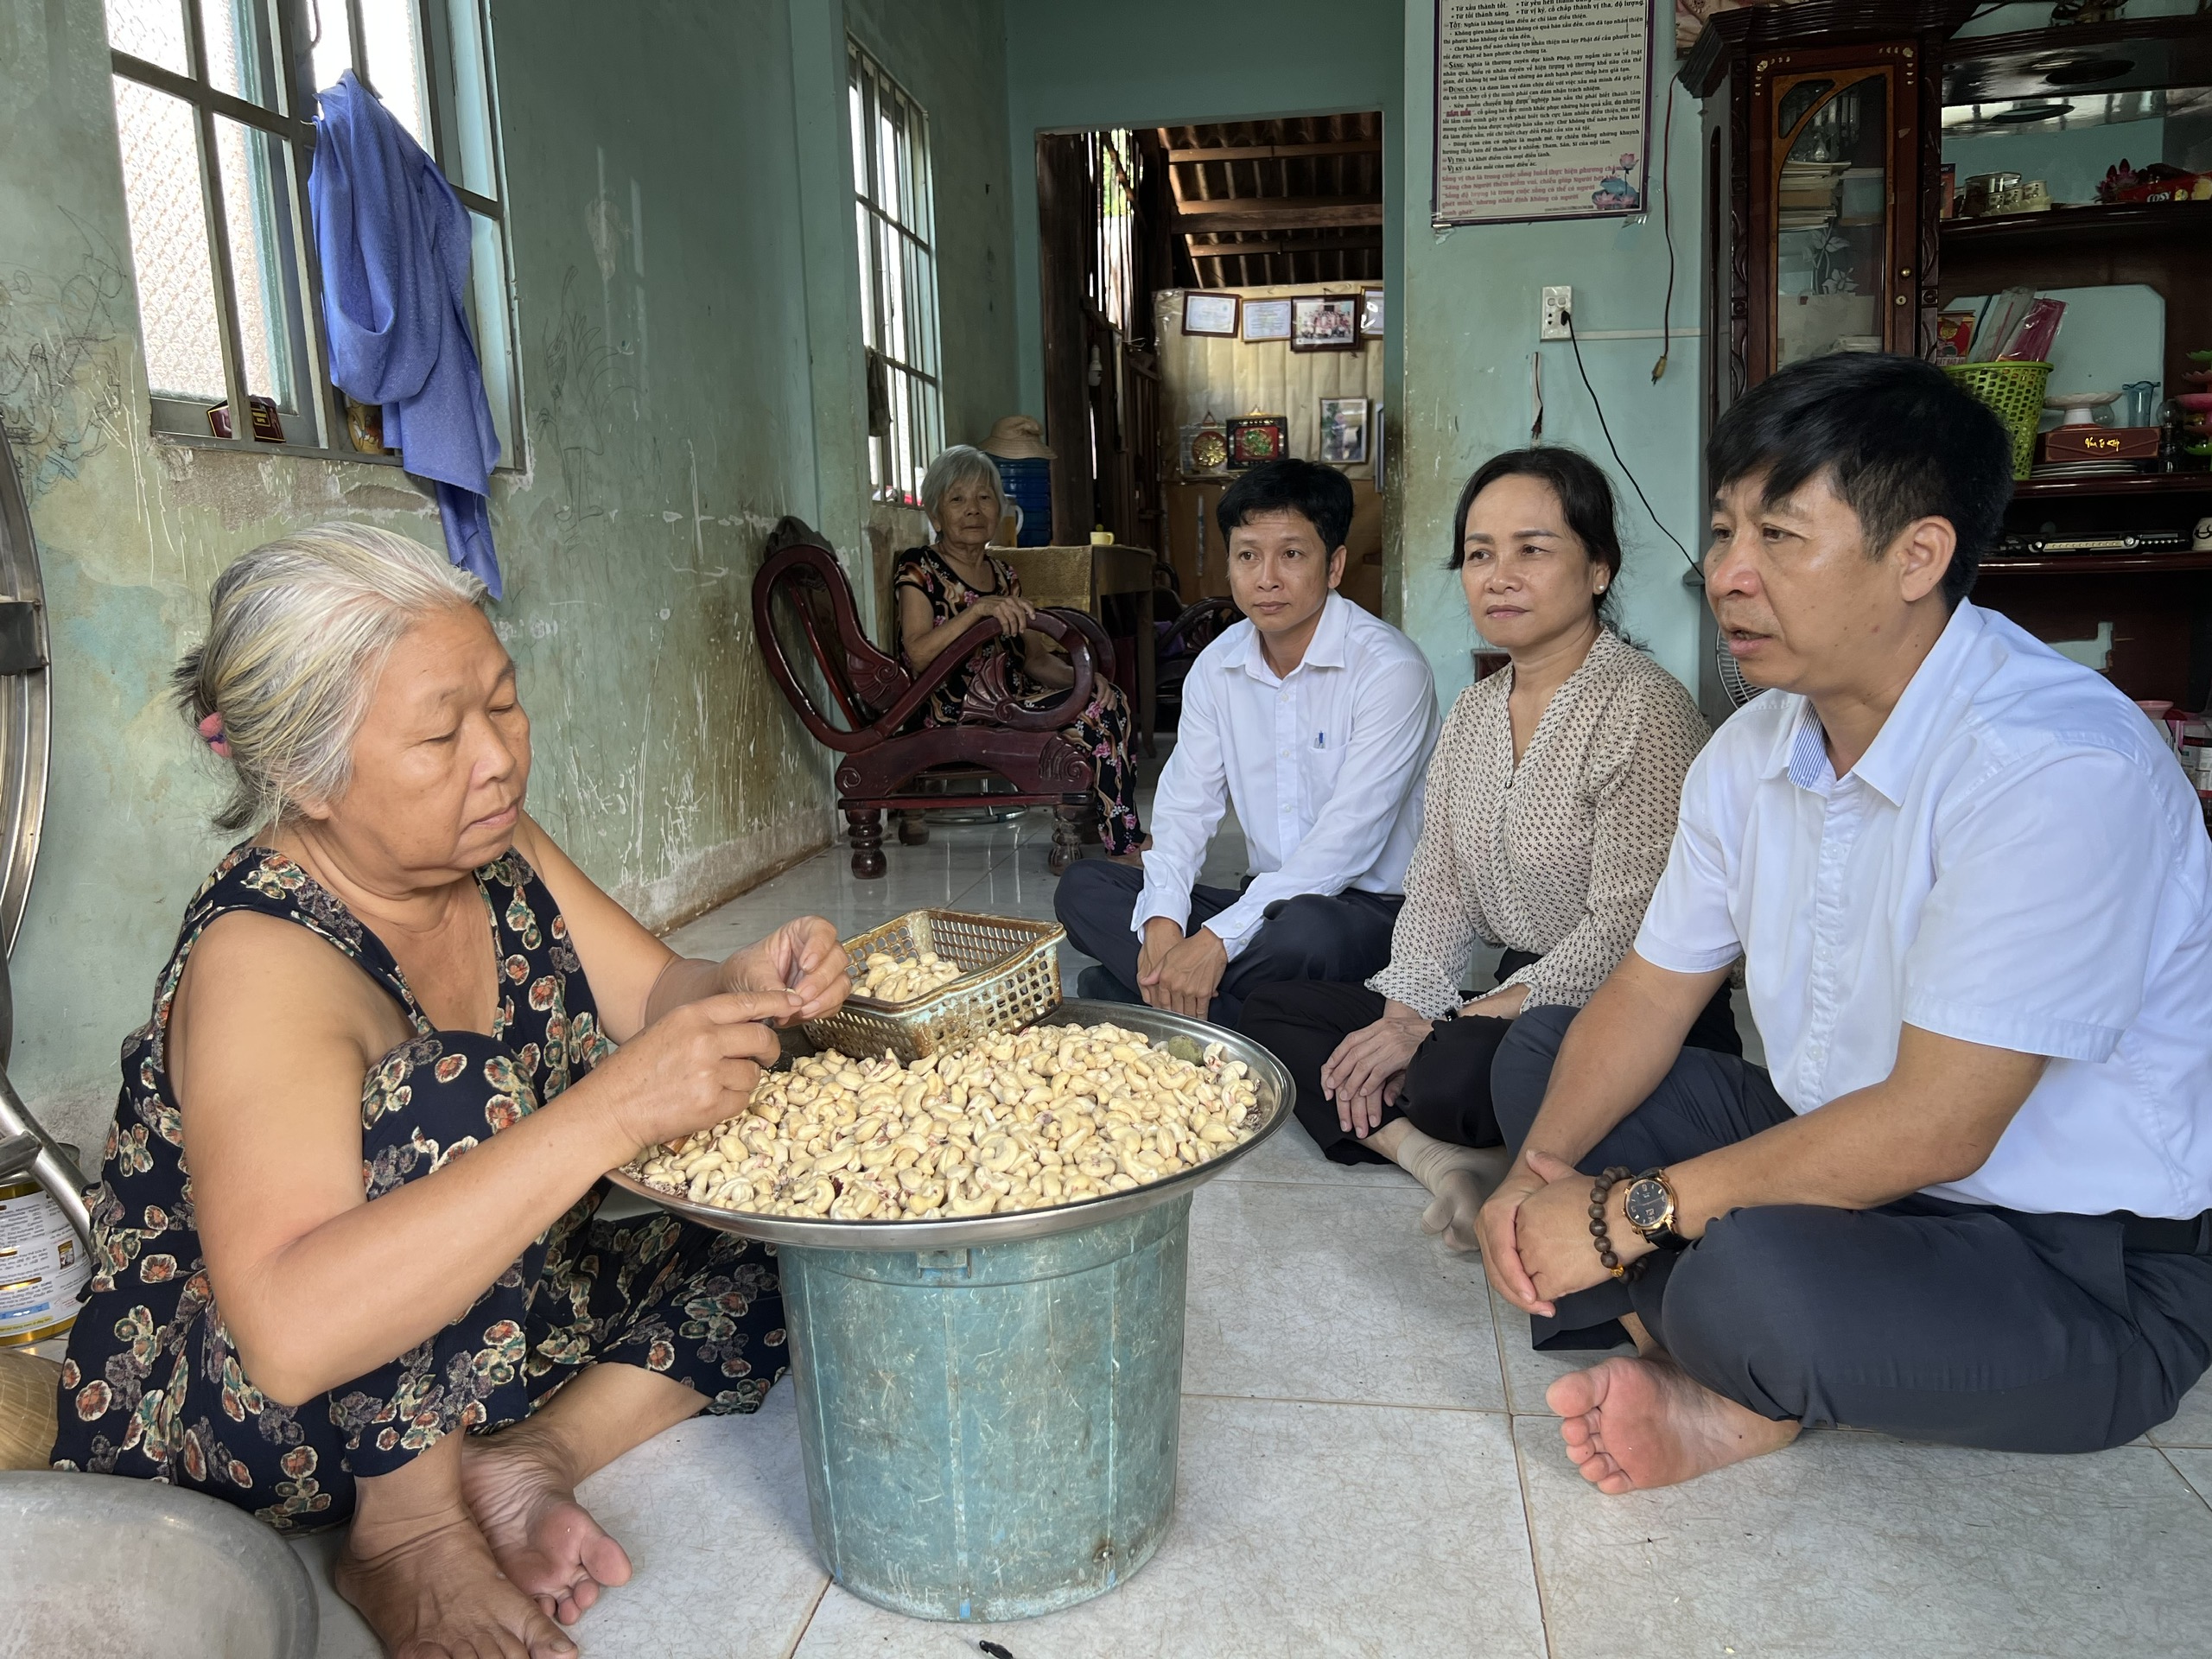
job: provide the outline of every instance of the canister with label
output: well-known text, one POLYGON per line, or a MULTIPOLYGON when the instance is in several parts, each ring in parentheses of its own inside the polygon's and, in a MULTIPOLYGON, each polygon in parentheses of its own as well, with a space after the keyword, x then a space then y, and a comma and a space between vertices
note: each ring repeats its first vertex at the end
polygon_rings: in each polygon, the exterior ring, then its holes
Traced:
MULTIPOLYGON (((0 1182, 0 1346, 23 1345, 61 1334, 71 1327, 78 1312, 78 1296, 91 1274, 88 1253, 71 1226, 67 1216, 35 1179, 27 1174, 0 1182)), ((64 1147, 73 1163, 76 1148, 64 1147)))

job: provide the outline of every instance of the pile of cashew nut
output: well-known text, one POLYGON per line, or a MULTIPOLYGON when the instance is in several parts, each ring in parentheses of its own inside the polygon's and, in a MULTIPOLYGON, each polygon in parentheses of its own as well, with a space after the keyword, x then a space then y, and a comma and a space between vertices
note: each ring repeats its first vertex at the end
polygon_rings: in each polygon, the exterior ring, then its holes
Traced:
POLYGON ((955 963, 941 959, 936 952, 925 950, 914 961, 901 963, 885 952, 870 953, 865 959, 864 970, 853 974, 854 988, 856 994, 895 1005, 912 1001, 962 975, 962 969, 955 963))
POLYGON ((1032 1210, 1134 1188, 1203 1163, 1249 1138, 1261 1118, 1247 1066, 1209 1044, 1194 1064, 1122 1027, 1103 1025, 1034 1027, 900 1065, 892 1055, 857 1062, 836 1053, 810 1057, 763 1077, 745 1112, 640 1158, 628 1172, 652 1186, 698 1203, 753 1213, 845 1220, 962 1217, 1032 1210))

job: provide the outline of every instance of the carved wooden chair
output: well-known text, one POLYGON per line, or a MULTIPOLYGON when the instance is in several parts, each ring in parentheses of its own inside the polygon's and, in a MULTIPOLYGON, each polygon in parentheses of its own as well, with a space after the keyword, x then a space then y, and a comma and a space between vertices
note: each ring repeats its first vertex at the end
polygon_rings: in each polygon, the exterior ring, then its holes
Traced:
POLYGON ((871 643, 860 626, 849 582, 832 552, 815 540, 775 538, 752 588, 754 625, 770 672, 812 736, 840 755, 834 782, 849 830, 854 874, 867 880, 885 874, 882 812, 899 810, 901 841, 925 842, 924 810, 1045 804, 1056 809, 1050 868, 1056 875, 1078 855, 1085 824, 1095 814, 1093 763, 1058 733, 1112 673, 1112 647, 1095 620, 1078 612, 1041 607, 1033 626, 1060 645, 1073 663, 1075 680, 1064 696, 1042 710, 1023 708, 1007 682, 1008 653, 995 653, 971 677, 957 726, 921 724, 931 694, 1000 632, 995 620, 981 618, 918 675, 871 643), (958 790, 994 776, 1013 785, 1013 792, 958 790))

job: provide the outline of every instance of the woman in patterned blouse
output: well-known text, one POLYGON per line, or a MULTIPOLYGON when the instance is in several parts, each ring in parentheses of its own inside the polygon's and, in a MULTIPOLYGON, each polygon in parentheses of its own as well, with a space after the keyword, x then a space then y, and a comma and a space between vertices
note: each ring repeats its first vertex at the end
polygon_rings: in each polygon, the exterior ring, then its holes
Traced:
POLYGON ((239 1504, 285 1531, 351 1523, 336 1582, 393 1651, 572 1654, 560 1627, 630 1574, 627 1556, 573 1499, 575 1484, 629 1447, 696 1412, 752 1412, 785 1364, 775 1267, 756 1247, 656 1212, 623 1224, 594 1219, 608 1168, 739 1110, 779 1044, 766 1025, 825 1014, 843 999, 847 964, 828 922, 804 918, 721 963, 681 960, 588 880, 523 810, 531 751, 513 665, 480 609, 483 585, 421 543, 364 527, 330 526, 248 552, 216 581, 208 639, 177 670, 178 697, 233 785, 222 827, 249 831, 192 899, 147 1024, 125 1044, 123 1090, 94 1194, 94 1274, 62 1369, 55 1466, 169 1481, 239 1504))
MULTIPOLYGON (((1363 985, 1296 982, 1268 988, 1246 1002, 1242 1027, 1282 1058, 1298 1084, 1298 1118, 1332 1160, 1395 1160, 1434 1193, 1422 1225, 1456 1249, 1473 1249, 1476 1211, 1506 1163, 1490 1099, 1490 1060, 1523 1007, 1582 1005, 1629 949, 1668 856, 1683 778, 1709 730, 1681 685, 1608 626, 1607 598, 1622 565, 1610 485, 1599 467, 1573 449, 1547 448, 1498 454, 1471 477, 1458 503, 1450 567, 1459 572, 1476 628, 1511 664, 1463 693, 1446 721, 1428 770, 1421 834, 1408 868, 1389 966, 1363 985), (1477 939, 1503 945, 1496 988, 1469 1001, 1460 988, 1477 939)), ((1741 1052, 1725 986, 1689 1036, 1692 1044, 1741 1052)))

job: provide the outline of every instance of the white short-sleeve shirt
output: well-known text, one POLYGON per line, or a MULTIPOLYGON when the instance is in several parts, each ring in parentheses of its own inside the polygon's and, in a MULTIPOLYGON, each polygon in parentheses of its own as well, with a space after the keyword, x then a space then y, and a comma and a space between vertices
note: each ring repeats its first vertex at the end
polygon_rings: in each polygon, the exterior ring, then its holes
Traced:
POLYGON ((1723 726, 1689 771, 1675 844, 1634 949, 1658 968, 1703 973, 1744 956, 1750 999, 1779 1095, 1799 1114, 1886 1077, 1894 1067, 1901 1025, 2051 1059, 1984 1166, 1965 1179, 1926 1189, 1935 1196, 2029 1211, 2187 1217, 2212 1207, 2212 851, 2196 795, 2156 728, 2106 680, 2057 654, 2000 615, 1961 602, 1866 754, 1841 779, 1833 774, 1819 721, 1805 697, 1770 691, 1723 726))

